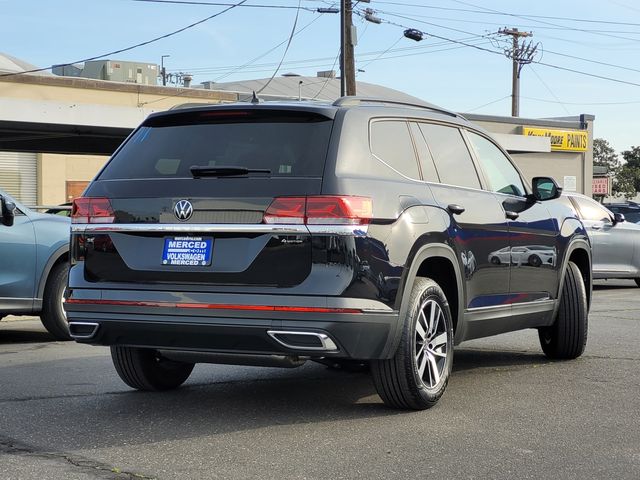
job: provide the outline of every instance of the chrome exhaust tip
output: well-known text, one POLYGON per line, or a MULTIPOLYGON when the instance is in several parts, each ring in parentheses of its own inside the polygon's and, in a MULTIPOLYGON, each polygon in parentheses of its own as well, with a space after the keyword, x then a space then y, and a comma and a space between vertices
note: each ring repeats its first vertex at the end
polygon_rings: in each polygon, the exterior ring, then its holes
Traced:
POLYGON ((319 351, 337 351, 338 348, 336 344, 327 334, 318 332, 270 330, 266 333, 277 342, 287 348, 292 349, 310 351, 308 350, 319 351))
POLYGON ((70 336, 75 339, 90 339, 95 336, 99 327, 99 323, 89 322, 82 322, 71 321, 69 324, 69 328, 70 336))

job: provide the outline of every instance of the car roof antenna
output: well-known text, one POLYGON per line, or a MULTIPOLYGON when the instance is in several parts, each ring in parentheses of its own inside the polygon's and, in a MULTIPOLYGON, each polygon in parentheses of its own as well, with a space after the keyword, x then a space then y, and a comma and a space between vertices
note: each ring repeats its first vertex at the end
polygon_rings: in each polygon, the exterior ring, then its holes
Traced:
POLYGON ((252 104, 257 104, 261 102, 254 89, 251 101, 252 104))

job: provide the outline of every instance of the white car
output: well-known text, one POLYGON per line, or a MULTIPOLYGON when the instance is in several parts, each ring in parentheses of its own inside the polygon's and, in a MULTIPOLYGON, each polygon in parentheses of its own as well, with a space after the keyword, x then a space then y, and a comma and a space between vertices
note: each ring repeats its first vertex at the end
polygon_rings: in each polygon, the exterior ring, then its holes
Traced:
POLYGON ((505 247, 489 254, 489 260, 493 265, 503 264, 513 264, 518 266, 527 265, 534 267, 539 267, 543 265, 555 266, 557 254, 555 247, 542 245, 529 245, 525 246, 505 247))

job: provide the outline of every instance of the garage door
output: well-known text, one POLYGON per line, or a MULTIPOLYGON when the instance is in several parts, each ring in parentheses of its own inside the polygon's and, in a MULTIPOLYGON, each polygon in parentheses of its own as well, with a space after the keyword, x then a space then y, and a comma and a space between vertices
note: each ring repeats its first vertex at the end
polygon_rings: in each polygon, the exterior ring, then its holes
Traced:
POLYGON ((0 152, 0 187, 19 201, 26 205, 31 206, 36 205, 37 201, 37 186, 36 163, 37 154, 33 153, 13 152, 0 152))

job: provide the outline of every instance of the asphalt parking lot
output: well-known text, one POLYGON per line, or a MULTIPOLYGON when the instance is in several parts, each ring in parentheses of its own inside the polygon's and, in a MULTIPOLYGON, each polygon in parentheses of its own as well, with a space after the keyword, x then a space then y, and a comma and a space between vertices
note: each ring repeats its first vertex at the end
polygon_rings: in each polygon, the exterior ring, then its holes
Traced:
POLYGON ((435 408, 422 412, 398 412, 384 407, 367 374, 334 371, 313 362, 294 370, 198 365, 183 389, 167 393, 141 393, 128 389, 115 374, 107 349, 53 341, 36 319, 0 322, 0 477, 4 479, 221 479, 478 478, 640 479, 640 290, 632 281, 596 282, 587 350, 578 361, 552 362, 543 357, 533 330, 465 343, 456 350, 453 374, 447 392, 435 408))

